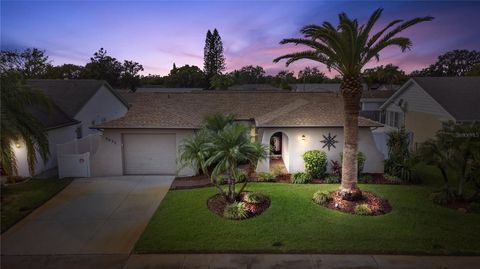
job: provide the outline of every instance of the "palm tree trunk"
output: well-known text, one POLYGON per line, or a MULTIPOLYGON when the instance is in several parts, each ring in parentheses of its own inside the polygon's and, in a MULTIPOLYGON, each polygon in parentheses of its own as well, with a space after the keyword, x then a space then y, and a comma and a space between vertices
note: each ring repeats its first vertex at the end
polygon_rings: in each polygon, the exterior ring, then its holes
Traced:
POLYGON ((341 187, 340 187, 339 192, 343 199, 348 200, 357 200, 363 195, 357 185, 358 179, 357 148, 358 150, 358 121, 360 106, 360 101, 362 90, 362 86, 360 77, 347 77, 342 80, 341 90, 344 107, 344 139, 343 152, 342 175, 341 187))

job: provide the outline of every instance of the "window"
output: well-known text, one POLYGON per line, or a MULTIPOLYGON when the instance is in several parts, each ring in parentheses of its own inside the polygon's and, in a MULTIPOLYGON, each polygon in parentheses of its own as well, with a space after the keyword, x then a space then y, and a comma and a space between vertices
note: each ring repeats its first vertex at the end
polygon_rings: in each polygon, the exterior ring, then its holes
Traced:
POLYGON ((387 111, 386 117, 386 121, 385 123, 386 125, 399 128, 400 126, 400 113, 398 112, 391 111, 387 111))
POLYGON ((76 131, 75 129, 77 139, 83 138, 82 137, 83 133, 82 128, 82 126, 80 126, 76 128, 76 131))

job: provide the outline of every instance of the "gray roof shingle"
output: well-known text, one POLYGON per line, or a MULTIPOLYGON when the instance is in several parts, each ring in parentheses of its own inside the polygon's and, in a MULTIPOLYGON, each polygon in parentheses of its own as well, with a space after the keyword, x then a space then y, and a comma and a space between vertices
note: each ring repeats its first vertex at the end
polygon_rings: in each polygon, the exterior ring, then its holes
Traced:
MULTIPOLYGON (((295 92, 252 92, 218 91, 203 91, 188 93, 134 93, 135 97, 130 99, 132 104, 131 108, 124 117, 104 123, 95 127, 100 129, 119 128, 184 128, 193 129, 200 128, 206 116, 216 113, 235 114, 238 120, 255 120, 258 127, 343 127, 343 105, 341 99, 337 94, 316 92, 303 93, 295 92)), ((358 126, 365 127, 377 127, 383 125, 361 117, 358 126)))

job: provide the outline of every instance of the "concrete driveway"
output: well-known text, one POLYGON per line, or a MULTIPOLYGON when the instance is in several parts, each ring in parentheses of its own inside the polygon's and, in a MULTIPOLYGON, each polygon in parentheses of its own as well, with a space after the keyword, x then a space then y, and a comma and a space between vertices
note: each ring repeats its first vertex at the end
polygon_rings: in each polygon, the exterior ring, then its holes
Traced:
POLYGON ((129 254, 133 248, 135 243, 141 234, 172 183, 174 176, 122 176, 99 178, 77 179, 57 195, 13 227, 1 236, 1 249, 2 255, 44 255, 67 254, 129 254))

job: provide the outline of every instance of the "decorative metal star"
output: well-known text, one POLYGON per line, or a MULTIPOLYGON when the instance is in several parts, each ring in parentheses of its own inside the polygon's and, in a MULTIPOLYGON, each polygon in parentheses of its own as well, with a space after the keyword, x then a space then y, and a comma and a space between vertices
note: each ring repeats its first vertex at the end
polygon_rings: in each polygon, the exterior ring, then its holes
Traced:
POLYGON ((325 143, 324 144, 322 148, 328 147, 328 150, 329 152, 331 147, 336 148, 335 144, 339 142, 335 140, 335 139, 337 135, 331 136, 331 133, 328 133, 328 136, 322 135, 324 138, 324 140, 319 141, 323 143, 325 143))

